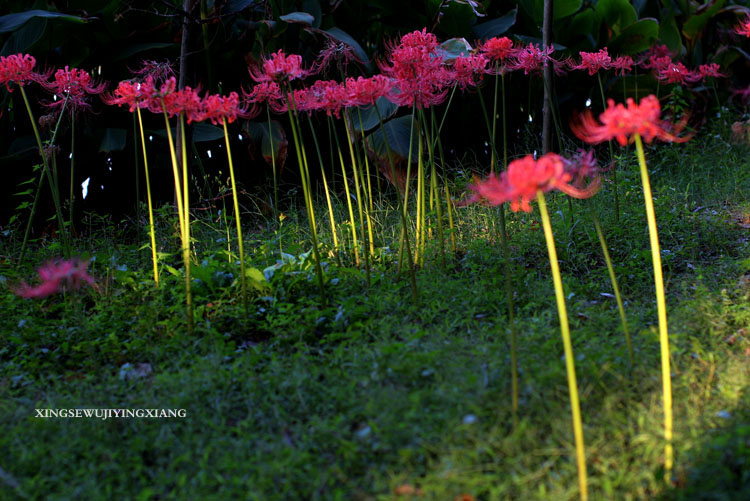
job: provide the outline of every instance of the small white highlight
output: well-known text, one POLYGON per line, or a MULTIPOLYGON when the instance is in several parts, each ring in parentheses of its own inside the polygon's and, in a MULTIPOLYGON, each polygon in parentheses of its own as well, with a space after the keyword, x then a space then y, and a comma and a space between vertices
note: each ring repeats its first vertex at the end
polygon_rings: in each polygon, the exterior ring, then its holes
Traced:
POLYGON ((211 150, 207 150, 207 155, 210 160, 212 158, 212 154, 211 150))
POLYGON ((151 142, 153 141, 153 137, 151 134, 149 137, 149 141, 151 142))
POLYGON ((81 183, 82 193, 82 198, 85 200, 88 194, 88 188, 90 181, 90 177, 89 177, 81 183))
POLYGON ((528 115, 528 120, 529 122, 533 122, 533 119, 531 114, 528 115))
POLYGON ((590 107, 591 107, 592 102, 590 98, 588 100, 587 98, 585 105, 587 108, 590 107))
POLYGON ((69 159, 72 159, 73 158, 73 154, 71 152, 69 155, 69 159))
POLYGON ((238 134, 238 138, 241 142, 243 139, 243 138, 242 134, 238 134))

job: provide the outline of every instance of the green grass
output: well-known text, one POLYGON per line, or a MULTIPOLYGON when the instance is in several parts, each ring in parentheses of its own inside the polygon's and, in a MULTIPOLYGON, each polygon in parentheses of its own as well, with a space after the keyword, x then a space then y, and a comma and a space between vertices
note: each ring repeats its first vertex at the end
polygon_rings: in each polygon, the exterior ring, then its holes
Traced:
MULTIPOLYGON (((236 268, 227 256, 225 223, 215 210, 203 213, 194 224, 196 330, 186 335, 176 228, 167 208, 159 219, 158 242, 175 274, 162 267, 163 287, 152 288, 146 233, 137 224, 91 221, 75 243, 80 253, 97 257, 91 267, 103 290, 32 302, 14 296, 6 286, 33 277, 32 262, 17 270, 6 260, 0 267, 2 321, 0 333, 0 498, 257 499, 395 499, 398 486, 417 486, 425 499, 449 500, 466 492, 478 499, 575 499, 577 487, 565 372, 551 280, 538 213, 510 215, 509 232, 517 278, 515 297, 519 335, 520 421, 514 428, 510 406, 510 361, 497 210, 474 205, 456 210, 457 252, 442 271, 436 241, 418 278, 421 303, 413 305, 406 273, 396 276, 398 217, 387 195, 376 203, 378 254, 370 290, 349 259, 326 258, 328 302, 321 306, 311 260, 298 257, 309 250, 306 220, 291 207, 280 231, 251 210, 245 214, 250 265, 261 271, 278 261, 279 247, 296 258, 279 267, 268 283, 257 282, 249 315, 242 310, 236 268), (175 419, 39 419, 33 409, 93 408, 182 408, 188 416, 175 419), (153 371, 142 378, 121 378, 123 364, 149 364, 153 371)), ((748 231, 735 220, 750 212, 750 170, 748 149, 728 144, 729 124, 715 120, 686 145, 663 145, 647 149, 665 266, 674 375, 676 465, 673 485, 663 484, 658 336, 645 215, 634 153, 623 154, 619 169, 621 222, 615 222, 610 185, 587 204, 575 200, 572 222, 564 196, 551 196, 549 202, 568 301, 579 383, 592 499, 742 499, 750 487, 750 394, 750 284, 741 277, 750 272, 748 231), (587 205, 597 209, 621 283, 637 362, 631 371, 616 306, 587 205)), ((59 253, 59 243, 47 240, 34 249, 35 265, 59 253)), ((18 247, 18 232, 7 232, 0 242, 0 255, 13 256, 18 247)), ((327 246, 330 233, 322 204, 318 206, 321 239, 327 246)), ((460 194, 471 177, 469 171, 451 187, 460 194)), ((346 221, 343 203, 337 201, 337 222, 346 221)), ((349 238, 342 224, 338 236, 349 238)))

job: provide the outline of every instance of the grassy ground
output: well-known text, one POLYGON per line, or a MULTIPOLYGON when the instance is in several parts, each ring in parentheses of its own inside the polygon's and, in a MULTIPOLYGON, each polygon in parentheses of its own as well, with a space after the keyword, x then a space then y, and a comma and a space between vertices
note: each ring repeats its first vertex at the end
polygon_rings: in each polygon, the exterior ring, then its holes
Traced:
MULTIPOLYGON (((304 224, 291 209, 280 231, 265 231, 257 218, 247 229, 252 264, 261 271, 277 262, 279 245, 292 257, 266 283, 256 281, 250 309, 242 311, 235 267, 228 262, 225 225, 215 211, 195 222, 197 332, 185 333, 180 271, 163 268, 163 287, 154 289, 143 232, 133 239, 133 224, 84 226, 75 247, 96 259, 91 267, 103 291, 37 301, 18 299, 5 286, 33 276, 32 264, 18 271, 6 260, 0 269, 0 429, 0 498, 268 499, 452 499, 467 493, 477 499, 574 499, 578 494, 562 348, 539 212, 511 215, 509 228, 516 279, 515 290, 519 331, 520 413, 515 425, 510 408, 510 357, 496 209, 472 206, 456 210, 457 251, 442 270, 435 246, 418 276, 420 303, 411 303, 408 280, 395 274, 397 234, 393 207, 380 200, 376 219, 382 227, 372 284, 368 290, 358 269, 327 259, 328 299, 321 307, 310 261, 298 257, 308 250, 304 224), (34 409, 109 408, 186 409, 185 419, 41 419, 34 409)), ((589 203, 574 201, 572 216, 562 195, 549 201, 568 301, 582 407, 592 499, 743 499, 750 488, 750 258, 750 169, 747 148, 729 144, 729 124, 720 118, 687 144, 657 146, 646 151, 654 187, 667 286, 673 364, 676 466, 672 484, 662 482, 661 392, 655 300, 640 180, 632 152, 623 155, 618 173, 622 217, 615 222, 611 183, 589 203), (637 362, 629 368, 624 338, 591 219, 591 207, 599 213, 621 281, 637 362)), ((162 216, 159 237, 165 250, 177 250, 177 232, 162 216)), ((55 242, 43 242, 33 253, 35 265, 60 252, 55 242)), ((5 232, 0 254, 17 253, 18 232, 5 232)), ((178 269, 178 254, 163 257, 178 269)), ((327 235, 321 204, 322 236, 327 235)), ((470 176, 454 185, 459 192, 470 176)))

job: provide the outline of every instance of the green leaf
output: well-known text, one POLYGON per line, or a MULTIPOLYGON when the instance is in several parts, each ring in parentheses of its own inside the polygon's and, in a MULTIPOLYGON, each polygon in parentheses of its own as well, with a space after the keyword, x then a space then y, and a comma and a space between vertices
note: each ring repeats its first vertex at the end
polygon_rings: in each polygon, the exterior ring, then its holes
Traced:
POLYGON ((350 46, 359 60, 369 68, 370 64, 369 58, 360 45, 347 33, 337 27, 333 27, 327 30, 323 30, 322 33, 338 41, 346 44, 350 46))
POLYGON ((598 0, 595 6, 596 13, 603 18, 605 22, 616 34, 620 34, 624 29, 637 21, 637 15, 635 9, 628 0, 598 0))
POLYGON ((234 14, 240 12, 250 6, 254 4, 257 0, 230 0, 224 8, 224 14, 234 14))
POLYGON ((280 19, 288 23, 292 23, 303 24, 308 26, 312 26, 315 21, 315 17, 310 14, 305 12, 291 12, 291 13, 280 16, 280 19))
POLYGON ((454 2, 450 2, 441 9, 441 14, 439 23, 439 27, 443 34, 449 37, 453 37, 467 35, 471 32, 471 27, 476 21, 477 17, 471 5, 454 2))
POLYGON ((193 125, 193 141, 197 143, 202 142, 209 142, 224 138, 224 133, 223 128, 204 123, 197 123, 193 125))
POLYGON ((438 46, 438 51, 443 57, 446 62, 453 62, 457 57, 464 56, 468 56, 472 49, 472 48, 468 41, 464 38, 452 38, 447 40, 438 46))
POLYGON ((593 9, 585 9, 574 16, 564 29, 565 35, 569 37, 584 35, 595 35, 599 32, 596 13, 593 9))
POLYGON ((127 135, 127 130, 120 128, 106 128, 99 148, 99 152, 104 152, 121 151, 125 148, 127 135))
POLYGON ((304 0, 302 4, 303 11, 309 13, 314 17, 314 21, 311 25, 315 28, 319 28, 321 24, 322 16, 322 12, 319 0, 304 0))
POLYGON ((483 40, 504 34, 506 32, 515 24, 517 16, 517 6, 506 14, 500 17, 475 25, 473 29, 473 32, 476 37, 483 40))
POLYGON ((672 51, 679 54, 682 44, 682 39, 675 18, 674 13, 670 10, 664 10, 662 12, 660 22, 659 40, 663 43, 672 51))
POLYGON ((608 46, 612 54, 624 54, 633 55, 648 49, 657 41, 659 34, 659 25, 657 20, 652 18, 644 18, 632 24, 623 30, 621 34, 611 40, 608 46))
POLYGON ((176 47, 177 43, 155 42, 149 43, 142 43, 130 45, 123 49, 115 52, 110 61, 117 61, 128 58, 138 53, 149 50, 176 47))
POLYGON ((686 38, 691 39, 698 37, 701 34, 709 20, 720 11, 726 0, 712 0, 704 4, 691 15, 683 25, 682 32, 686 38))
POLYGON ((65 21, 79 23, 85 23, 94 18, 85 19, 75 16, 57 12, 53 12, 42 10, 30 10, 28 11, 10 14, 4 16, 0 16, 0 33, 4 33, 12 31, 18 28, 33 18, 54 18, 65 21))
POLYGON ((352 115, 352 120, 355 130, 359 132, 363 131, 368 131, 379 125, 378 111, 384 121, 388 119, 398 110, 398 106, 384 97, 379 97, 375 106, 368 106, 359 108, 362 123, 360 127, 360 119, 358 115, 354 113, 352 115))
POLYGON ((581 9, 584 0, 555 0, 553 7, 553 16, 555 20, 564 18, 573 15, 581 9))
POLYGON ((33 18, 22 27, 13 33, 8 39, 0 51, 0 55, 9 55, 28 52, 31 47, 43 36, 46 29, 47 20, 43 18, 33 18))
POLYGON ((268 165, 272 166, 275 157, 276 167, 278 172, 282 172, 285 162, 288 143, 284 130, 280 122, 272 119, 269 135, 269 126, 268 122, 247 122, 243 125, 243 129, 248 133, 252 141, 261 144, 261 154, 268 165), (273 139, 274 159, 271 154, 272 148, 271 137, 273 139))
MULTIPOLYGON (((387 148, 385 139, 387 139, 388 144, 394 153, 404 158, 408 158, 409 152, 409 140, 411 132, 411 115, 406 115, 401 117, 395 118, 385 123, 383 127, 379 127, 372 133, 367 136, 369 143, 377 155, 382 156, 387 156, 387 148)), ((416 132, 412 138, 412 162, 416 161, 418 157, 417 147, 418 147, 416 132)))

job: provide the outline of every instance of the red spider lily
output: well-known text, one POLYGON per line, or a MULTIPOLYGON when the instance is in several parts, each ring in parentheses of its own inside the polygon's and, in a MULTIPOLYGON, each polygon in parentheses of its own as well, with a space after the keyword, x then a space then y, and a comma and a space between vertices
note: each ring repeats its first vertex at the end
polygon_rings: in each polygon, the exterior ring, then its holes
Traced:
POLYGON ((483 44, 479 46, 479 50, 494 62, 504 62, 515 55, 516 49, 514 49, 512 40, 506 37, 494 37, 489 39, 483 44))
POLYGON ((560 156, 554 153, 548 153, 536 160, 531 155, 515 160, 509 164, 507 170, 498 177, 491 174, 488 179, 469 186, 476 194, 467 201, 474 202, 485 200, 491 205, 500 205, 506 202, 510 202, 512 211, 522 210, 526 212, 531 212, 530 202, 536 198, 538 191, 547 192, 553 189, 557 189, 575 198, 587 198, 593 196, 599 187, 598 182, 594 183, 583 189, 571 185, 572 175, 565 169, 565 160, 560 156))
POLYGON ((239 96, 236 92, 231 92, 229 96, 213 95, 206 96, 201 103, 201 120, 209 120, 215 125, 222 125, 225 120, 228 123, 233 123, 238 117, 245 118, 250 118, 256 115, 258 111, 256 106, 250 111, 245 107, 241 106, 239 96))
POLYGON ((711 63, 707 64, 700 65, 698 69, 698 73, 702 79, 710 77, 719 78, 727 76, 720 73, 720 65, 716 63, 711 63))
POLYGON ((440 103, 447 95, 448 73, 442 65, 443 57, 438 51, 437 37, 423 29, 404 36, 398 45, 391 46, 390 51, 391 64, 380 63, 382 73, 393 80, 394 86, 389 98, 393 102, 402 106, 413 106, 424 108, 440 103))
POLYGON ((339 63, 345 73, 349 62, 353 60, 363 64, 365 63, 356 54, 351 45, 333 39, 329 39, 324 48, 318 55, 318 57, 311 67, 310 74, 316 74, 324 70, 334 62, 339 63))
POLYGON ((172 77, 176 76, 174 71, 170 62, 166 60, 162 62, 158 62, 153 60, 144 60, 142 63, 142 68, 138 70, 129 70, 135 75, 142 77, 151 77, 156 82, 163 82, 172 77))
POLYGON ((15 83, 22 86, 29 82, 35 82, 40 83, 46 80, 48 74, 40 74, 33 71, 36 61, 33 56, 26 54, 18 54, 9 56, 0 56, 0 85, 4 84, 10 93, 12 90, 10 84, 15 83))
POLYGON ((270 109, 277 113, 285 112, 285 106, 282 101, 283 96, 282 95, 280 86, 275 82, 264 82, 256 85, 253 88, 250 92, 245 92, 243 89, 243 95, 248 103, 259 104, 265 103, 269 105, 270 109))
POLYGON ((92 95, 101 94, 106 87, 106 83, 94 84, 90 75, 85 71, 76 68, 70 69, 67 65, 65 68, 57 70, 54 75, 54 81, 41 83, 45 88, 59 98, 58 100, 45 104, 47 106, 61 108, 66 98, 75 111, 80 108, 89 108, 90 105, 87 100, 87 95, 92 95))
POLYGON ((584 188, 586 179, 593 179, 592 183, 598 183, 589 185, 598 187, 602 171, 599 167, 593 150, 587 151, 580 149, 571 159, 563 158, 565 170, 571 175, 572 181, 572 185, 578 188, 584 188))
POLYGON ((54 262, 50 262, 39 268, 38 273, 42 283, 36 287, 32 287, 23 281, 13 292, 18 295, 25 298, 43 298, 59 292, 70 290, 77 290, 85 283, 98 290, 98 287, 93 279, 86 271, 89 261, 84 261, 78 259, 62 260, 54 262))
POLYGON ((748 17, 739 24, 734 27, 734 33, 746 37, 750 37, 750 14, 748 17))
POLYGON ((642 65, 644 68, 651 69, 657 74, 663 72, 667 70, 674 64, 672 60, 671 56, 662 56, 656 57, 650 59, 642 65))
POLYGON ((347 106, 361 106, 372 105, 381 97, 388 95, 391 91, 394 83, 387 77, 383 75, 375 75, 369 78, 359 77, 355 80, 354 78, 347 78, 345 83, 347 94, 347 106))
POLYGON ((517 50, 514 56, 515 62, 510 65, 510 69, 524 69, 524 74, 537 73, 541 73, 544 67, 551 63, 556 73, 561 74, 564 72, 562 63, 554 59, 551 55, 555 50, 551 45, 541 50, 537 45, 531 43, 524 48, 517 50))
POLYGON ((590 76, 592 76, 602 69, 610 69, 612 61, 607 49, 606 47, 598 52, 579 52, 581 59, 581 63, 578 65, 569 65, 570 69, 579 70, 587 70, 590 76))
POLYGON ((345 84, 334 81, 318 81, 322 83, 315 89, 318 94, 318 98, 320 103, 319 109, 325 110, 328 116, 332 115, 339 119, 341 110, 347 105, 348 99, 348 93, 345 84))
POLYGON ((187 119, 187 123, 203 120, 202 111, 202 103, 197 91, 188 86, 176 91, 176 81, 174 77, 170 77, 165 83, 161 85, 158 92, 149 97, 149 103, 148 107, 152 112, 159 113, 165 111, 170 118, 176 115, 184 114, 187 119))
POLYGON ((467 56, 462 55, 453 61, 453 77, 461 89, 464 90, 468 87, 476 87, 482 80, 483 76, 487 71, 487 67, 490 61, 485 55, 480 53, 467 56))
POLYGON ((657 79, 664 81, 669 84, 674 83, 682 84, 689 83, 694 83, 702 78, 700 74, 696 74, 688 70, 683 63, 677 62, 679 63, 671 63, 664 68, 657 70, 655 75, 657 79))
POLYGON ((577 122, 571 122, 571 129, 577 137, 586 142, 594 144, 615 139, 623 146, 638 133, 648 144, 655 138, 665 141, 676 142, 686 142, 691 136, 677 137, 687 123, 685 119, 674 125, 660 119, 661 110, 659 100, 653 95, 649 95, 636 104, 632 98, 626 99, 627 107, 619 102, 616 106, 612 99, 608 99, 608 107, 600 116, 598 122, 593 116, 590 109, 583 113, 577 122))
POLYGON ((626 72, 631 72, 634 64, 632 57, 625 55, 627 56, 620 56, 611 62, 611 68, 615 68, 615 75, 624 76, 626 72))
POLYGON ((672 53, 668 47, 662 44, 653 46, 645 53, 640 58, 637 64, 647 69, 655 69, 653 65, 658 59, 668 58, 671 63, 672 53))
POLYGON ((298 55, 286 55, 283 50, 279 50, 268 59, 264 58, 261 67, 250 67, 249 72, 253 80, 260 83, 273 81, 279 83, 304 78, 310 73, 302 68, 302 58, 298 55))
POLYGON ((137 107, 145 107, 145 102, 142 98, 142 95, 140 89, 141 83, 130 80, 126 80, 119 82, 118 87, 110 94, 105 93, 101 96, 105 104, 121 106, 124 105, 128 105, 131 113, 135 111, 137 107))

